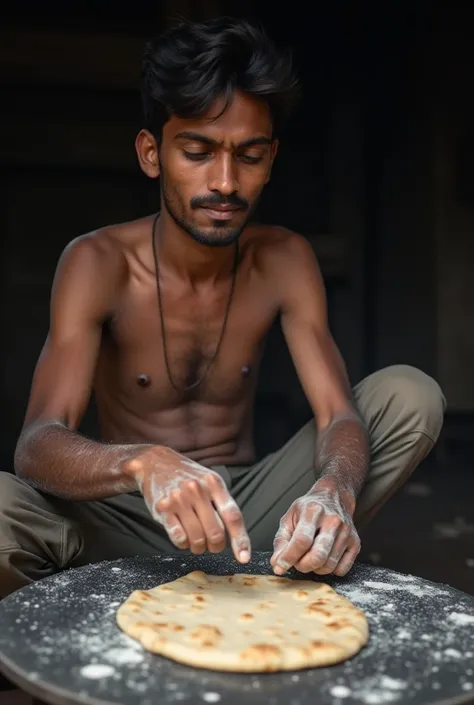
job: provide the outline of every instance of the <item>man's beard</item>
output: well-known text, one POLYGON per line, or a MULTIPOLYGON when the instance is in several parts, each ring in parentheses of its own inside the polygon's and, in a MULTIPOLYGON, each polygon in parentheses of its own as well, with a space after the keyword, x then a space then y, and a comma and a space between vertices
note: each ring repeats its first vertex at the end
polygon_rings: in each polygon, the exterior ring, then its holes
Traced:
POLYGON ((204 230, 186 220, 173 205, 173 201, 170 197, 166 182, 161 171, 160 179, 162 199, 167 211, 176 224, 194 240, 203 245, 214 247, 228 247, 236 242, 247 224, 256 204, 250 207, 248 202, 233 195, 227 198, 217 195, 211 195, 206 198, 196 198, 191 200, 191 207, 195 209, 201 207, 227 204, 236 206, 246 211, 246 218, 236 227, 230 229, 226 221, 214 221, 213 228, 204 230))

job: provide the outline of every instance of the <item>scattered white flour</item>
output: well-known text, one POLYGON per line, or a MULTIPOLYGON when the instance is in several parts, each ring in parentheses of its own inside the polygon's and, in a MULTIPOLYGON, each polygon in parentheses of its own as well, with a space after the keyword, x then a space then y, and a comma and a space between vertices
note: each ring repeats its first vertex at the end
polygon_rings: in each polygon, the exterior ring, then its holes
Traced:
POLYGON ((128 664, 136 664, 142 662, 144 659, 144 654, 138 651, 134 648, 112 648, 103 654, 103 658, 107 660, 121 665, 128 664))
POLYGON ((449 657, 456 658, 461 658, 462 656, 461 652, 457 650, 452 648, 447 648, 444 652, 445 655, 449 657))
POLYGON ((404 628, 402 628, 397 631, 397 638, 401 640, 411 639, 412 635, 411 632, 404 628))
POLYGON ((221 700, 221 696, 219 693, 215 692, 207 692, 202 695, 202 699, 206 702, 211 703, 215 703, 220 701, 221 700))
POLYGON ((408 580, 401 580, 401 584, 388 583, 377 581, 364 581, 365 586, 376 590, 391 591, 405 591, 415 596, 420 597, 428 596, 434 594, 439 595, 448 594, 447 591, 441 590, 427 585, 423 587, 419 585, 413 584, 416 579, 409 576, 398 576, 400 581, 400 577, 412 578, 408 580))
POLYGON ((111 570, 113 572, 121 572, 121 568, 117 567, 112 567, 111 570))
POLYGON ((109 677, 115 673, 115 670, 112 666, 103 664, 90 664, 83 667, 80 672, 82 676, 91 679, 101 679, 107 677, 109 677))
POLYGON ((395 679, 385 675, 381 676, 381 686, 388 689, 397 690, 405 689, 407 685, 406 682, 399 679, 395 679))
POLYGON ((374 602, 373 595, 369 592, 361 588, 345 588, 338 590, 346 597, 357 605, 363 605, 374 602))
POLYGON ((347 686, 339 685, 335 685, 337 686, 333 686, 330 690, 330 693, 333 697, 338 698, 345 698, 351 695, 351 691, 347 686))
POLYGON ((470 624, 474 624, 474 615, 472 615, 461 613, 452 612, 448 617, 449 620, 460 626, 468 625, 470 624))
POLYGON ((372 581, 364 581, 364 585, 365 585, 370 588, 384 590, 389 591, 399 589, 401 589, 397 586, 392 584, 380 582, 372 581))

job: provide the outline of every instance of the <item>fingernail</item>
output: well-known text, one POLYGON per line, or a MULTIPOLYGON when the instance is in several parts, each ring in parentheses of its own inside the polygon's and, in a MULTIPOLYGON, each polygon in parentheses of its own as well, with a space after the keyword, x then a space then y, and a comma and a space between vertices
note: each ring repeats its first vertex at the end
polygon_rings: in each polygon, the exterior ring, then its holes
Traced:
POLYGON ((250 559, 250 554, 248 550, 244 550, 240 552, 239 557, 241 562, 245 563, 249 561, 250 559))
POLYGON ((285 572, 284 568, 278 565, 273 568, 275 574, 279 575, 283 575, 285 572))

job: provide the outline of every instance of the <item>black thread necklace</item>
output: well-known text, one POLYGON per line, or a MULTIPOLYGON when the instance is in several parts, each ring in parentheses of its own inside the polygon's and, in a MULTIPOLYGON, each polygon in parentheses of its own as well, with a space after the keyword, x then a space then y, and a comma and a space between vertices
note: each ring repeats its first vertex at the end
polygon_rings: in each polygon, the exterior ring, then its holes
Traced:
POLYGON ((166 334, 161 291, 159 266, 157 253, 156 234, 158 220, 160 214, 158 213, 154 220, 152 230, 152 244, 155 268, 155 272, 157 288, 158 304, 162 337, 162 345, 165 364, 169 381, 175 390, 180 393, 191 391, 200 385, 211 367, 217 358, 223 339, 227 325, 229 313, 234 291, 238 264, 238 257, 239 253, 238 242, 235 243, 235 252, 232 273, 232 280, 221 332, 215 351, 204 370, 200 378, 190 385, 181 388, 176 385, 173 379, 170 366, 166 341, 166 334))

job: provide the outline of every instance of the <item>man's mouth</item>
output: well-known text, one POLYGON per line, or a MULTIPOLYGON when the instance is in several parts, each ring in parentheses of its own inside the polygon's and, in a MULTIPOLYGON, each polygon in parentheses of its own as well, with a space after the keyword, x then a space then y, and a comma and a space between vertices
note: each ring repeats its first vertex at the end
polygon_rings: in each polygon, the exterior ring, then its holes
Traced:
POLYGON ((231 205, 216 205, 209 206, 200 206, 210 217, 214 219, 225 220, 231 219, 235 211, 240 210, 238 207, 231 205))

